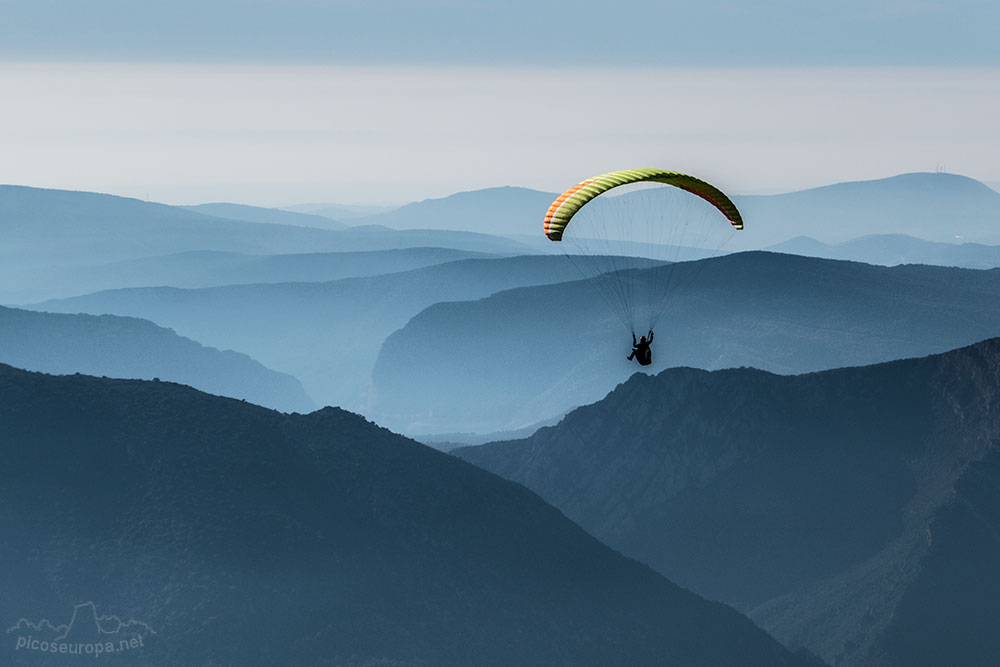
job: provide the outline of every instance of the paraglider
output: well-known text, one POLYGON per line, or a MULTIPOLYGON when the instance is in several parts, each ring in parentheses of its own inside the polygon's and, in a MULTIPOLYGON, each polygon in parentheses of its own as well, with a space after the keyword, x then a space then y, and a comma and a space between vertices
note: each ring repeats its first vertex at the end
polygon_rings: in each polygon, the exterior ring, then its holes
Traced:
POLYGON ((679 277, 675 276, 676 264, 682 260, 711 256, 719 251, 734 231, 743 229, 743 220, 736 206, 726 194, 711 184, 687 174, 659 169, 645 168, 610 172, 584 180, 563 193, 552 202, 544 217, 544 233, 553 242, 571 241, 566 253, 632 333, 633 349, 628 358, 645 366, 650 364, 653 329, 666 310, 667 302, 680 283, 691 278, 695 269, 683 271, 679 277), (636 339, 636 320, 644 307, 648 322, 648 335, 636 339), (618 196, 610 191, 630 185, 639 187, 666 186, 618 196), (721 226, 708 219, 719 215, 730 224, 721 226), (721 242, 706 242, 712 234, 722 237, 721 242), (637 268, 651 269, 641 275, 634 273, 637 268), (700 202, 700 211, 692 202, 700 202))
POLYGON ((641 365, 646 366, 652 364, 652 359, 650 346, 653 341, 654 333, 651 329, 646 336, 641 336, 637 343, 635 333, 632 334, 633 344, 633 348, 631 353, 626 359, 630 361, 634 359, 641 365))

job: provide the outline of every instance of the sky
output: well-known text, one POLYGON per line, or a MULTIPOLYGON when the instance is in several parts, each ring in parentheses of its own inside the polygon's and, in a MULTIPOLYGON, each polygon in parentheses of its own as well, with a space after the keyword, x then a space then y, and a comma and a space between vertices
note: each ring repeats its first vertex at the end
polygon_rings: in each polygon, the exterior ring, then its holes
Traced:
POLYGON ((653 166, 695 173, 733 192, 771 192, 941 168, 985 181, 1000 181, 1000 48, 991 33, 1000 22, 1000 2, 886 0, 730 2, 503 2, 469 1, 177 0, 173 2, 0 0, 0 182, 112 193, 172 203, 231 201, 272 206, 304 202, 399 203, 483 187, 516 185, 552 191, 613 168, 653 166))

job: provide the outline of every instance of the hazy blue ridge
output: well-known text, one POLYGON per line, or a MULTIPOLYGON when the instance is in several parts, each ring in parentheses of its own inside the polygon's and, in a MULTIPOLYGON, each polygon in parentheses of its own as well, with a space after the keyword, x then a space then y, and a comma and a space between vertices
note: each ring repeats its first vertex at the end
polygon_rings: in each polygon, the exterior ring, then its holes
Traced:
MULTIPOLYGON (((649 284, 673 283, 666 312, 657 329, 650 373, 675 365, 714 369, 747 365, 781 373, 797 373, 940 352, 1000 334, 1000 270, 983 271, 918 265, 887 267, 755 251, 631 272, 627 276, 637 294, 647 293, 649 284)), ((387 338, 375 363, 369 417, 399 431, 416 434, 471 431, 483 433, 520 428, 558 415, 576 406, 597 400, 640 367, 626 360, 632 337, 590 282, 577 282, 506 291, 478 301, 441 303, 428 307, 387 338)))
POLYGON ((790 647, 805 646, 834 665, 853 667, 964 665, 986 667, 1000 662, 1000 645, 993 627, 1000 611, 1000 578, 997 574, 1000 472, 1000 339, 995 338, 939 355, 786 377, 748 368, 710 371, 673 367, 654 376, 636 374, 599 402, 572 411, 557 426, 542 428, 529 438, 453 450, 456 455, 529 487, 599 538, 701 595, 733 604, 790 647))
POLYGON ((230 203, 207 203, 182 207, 195 212, 221 218, 260 223, 282 224, 323 229, 345 229, 346 225, 328 217, 314 214, 288 211, 283 209, 252 206, 230 203))
POLYGON ((337 236, 335 232, 288 225, 261 224, 207 216, 184 208, 104 194, 3 185, 0 189, 0 238, 3 242, 4 255, 21 255, 20 260, 40 258, 50 263, 87 263, 96 260, 109 261, 194 250, 209 250, 250 253, 331 250, 337 236))
POLYGON ((930 241, 1000 245, 1000 193, 971 178, 947 173, 911 173, 878 180, 842 183, 792 193, 773 195, 739 196, 734 199, 744 217, 747 234, 734 238, 734 247, 762 247, 803 235, 828 243, 840 243, 854 238, 876 234, 904 234, 930 241))
MULTIPOLYGON (((760 249, 801 236, 808 236, 825 243, 840 243, 854 238, 879 234, 903 234, 930 241, 1000 245, 1000 193, 971 178, 947 173, 910 173, 882 179, 837 184, 784 194, 768 195, 733 195, 733 200, 740 210, 746 225, 726 246, 732 250, 760 249)), ((371 222, 394 228, 472 229, 495 234, 541 236, 542 217, 557 194, 514 187, 483 189, 410 204, 385 214, 358 219, 358 223, 371 222)), ((650 194, 641 190, 622 195, 627 199, 641 200, 650 194)), ((590 205, 612 205, 599 199, 590 205)))
POLYGON ((183 208, 104 194, 0 185, 0 299, 7 303, 23 303, 32 299, 28 294, 71 295, 78 270, 92 266, 190 252, 217 252, 253 255, 387 250, 421 247, 435 247, 495 254, 521 254, 536 252, 522 243, 487 233, 432 230, 395 231, 373 227, 338 230, 315 229, 293 225, 250 222, 208 216, 183 208))
POLYGON ((43 282, 12 287, 23 304, 47 299, 71 297, 103 290, 134 287, 168 287, 193 288, 243 284, 298 282, 318 282, 399 272, 461 259, 498 257, 494 254, 446 248, 415 247, 387 250, 259 255, 206 251, 196 251, 76 267, 50 267, 45 271, 43 282))
POLYGON ((350 205, 331 203, 307 203, 279 207, 283 210, 322 216, 337 221, 347 221, 362 217, 384 213, 394 210, 397 206, 361 205, 350 205))
MULTIPOLYGON (((162 288, 112 290, 70 299, 44 302, 35 307, 52 312, 112 313, 148 319, 207 345, 241 351, 271 367, 301 378, 308 394, 321 403, 359 410, 366 406, 373 367, 383 340, 428 305, 443 301, 478 299, 511 287, 561 282, 580 277, 579 267, 562 255, 460 260, 399 273, 318 283, 294 283, 228 286, 193 290, 162 288)), ((639 259, 626 261, 633 266, 651 266, 654 262, 639 259)))
POLYGON ((309 412, 316 407, 296 378, 267 368, 244 354, 204 346, 145 320, 110 315, 58 314, 0 307, 0 362, 30 370, 56 374, 80 373, 121 378, 151 379, 157 378, 186 384, 208 393, 242 399, 271 408, 289 412, 309 412))
POLYGON ((969 243, 951 243, 926 241, 903 234, 882 234, 865 236, 834 244, 827 244, 808 237, 797 237, 776 245, 770 246, 767 250, 814 257, 855 261, 888 266, 904 264, 922 264, 980 269, 1000 268, 1000 246, 969 243))
POLYGON ((491 234, 506 235, 530 235, 542 238, 542 223, 545 212, 558 194, 517 187, 506 186, 457 193, 441 198, 434 198, 408 204, 388 212, 359 219, 353 222, 360 224, 379 224, 396 229, 428 229, 473 230, 491 234))
MULTIPOLYGON (((340 230, 313 229, 292 225, 244 222, 199 214, 188 209, 101 194, 0 185, 0 303, 21 304, 44 298, 73 296, 76 282, 90 280, 90 267, 183 253, 219 252, 249 255, 367 251, 423 247, 435 247, 496 254, 552 253, 561 250, 541 235, 541 220, 554 194, 514 187, 492 188, 417 202, 383 214, 355 219, 358 226, 340 230)), ((979 246, 1000 244, 1000 194, 977 181, 952 174, 907 174, 880 180, 839 184, 789 194, 735 197, 748 225, 724 246, 728 250, 768 248, 805 235, 825 244, 842 244, 858 237, 902 234, 937 243, 953 243, 960 249, 916 247, 894 240, 896 247, 878 250, 843 247, 832 253, 812 248, 812 254, 885 263, 932 263, 976 267, 993 266, 993 250, 979 246)), ((282 211, 226 204, 227 216, 232 207, 283 216, 282 211)), ((641 190, 623 197, 638 202, 645 196, 641 190)), ((598 200, 590 206, 611 205, 598 200)))

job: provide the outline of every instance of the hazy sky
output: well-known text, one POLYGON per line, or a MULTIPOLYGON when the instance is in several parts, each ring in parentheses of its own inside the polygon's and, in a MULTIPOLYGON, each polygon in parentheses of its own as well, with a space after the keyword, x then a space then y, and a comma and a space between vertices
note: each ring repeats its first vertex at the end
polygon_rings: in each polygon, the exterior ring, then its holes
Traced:
POLYGON ((240 61, 357 64, 482 64, 498 66, 632 65, 667 66, 957 65, 962 66, 1000 65, 996 33, 1000 20, 1000 5, 993 0, 679 0, 642 1, 621 0, 315 0, 0 0, 0 58, 39 60, 149 60, 199 62, 240 61))
POLYGON ((508 183, 553 191, 602 170, 650 165, 691 171, 736 192, 788 189, 941 167, 987 181, 1000 181, 1000 48, 991 33, 1000 23, 1000 3, 890 0, 661 3, 409 1, 225 0, 190 2, 0 0, 0 182, 103 191, 175 203, 229 200, 272 205, 304 201, 395 202, 508 183))

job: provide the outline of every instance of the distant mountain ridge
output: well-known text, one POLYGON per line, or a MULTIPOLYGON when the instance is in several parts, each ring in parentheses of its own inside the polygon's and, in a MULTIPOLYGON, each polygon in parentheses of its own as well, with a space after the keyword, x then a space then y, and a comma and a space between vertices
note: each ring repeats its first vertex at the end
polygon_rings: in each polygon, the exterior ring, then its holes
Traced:
POLYGON ((1000 194, 979 181, 963 176, 946 173, 910 173, 877 180, 840 183, 798 192, 776 195, 743 196, 734 198, 752 233, 735 240, 739 244, 746 242, 774 244, 796 236, 806 235, 827 243, 840 243, 854 238, 875 234, 905 234, 930 241, 1000 244, 1000 194))
MULTIPOLYGON (((733 197, 747 222, 746 231, 734 239, 733 249, 758 249, 807 235, 825 243, 840 243, 857 237, 881 234, 905 234, 931 241, 1000 244, 1000 193, 976 180, 949 173, 910 173, 876 180, 840 183, 796 192, 773 195, 737 195, 733 197)), ((282 241, 268 236, 268 229, 257 228, 252 235, 227 239, 205 237, 199 247, 184 245, 164 246, 170 235, 191 231, 190 225, 200 222, 202 227, 233 231, 238 227, 219 227, 221 221, 251 220, 256 223, 315 220, 314 224, 329 226, 329 217, 235 204, 209 204, 192 207, 172 207, 109 195, 0 185, 0 239, 19 243, 32 237, 12 235, 19 227, 21 234, 40 224, 42 232, 71 232, 81 224, 90 224, 92 233, 125 216, 132 216, 131 232, 140 221, 147 234, 156 233, 159 250, 141 255, 196 250, 260 252, 266 243, 272 252, 363 249, 331 246, 331 237, 303 236, 303 228, 282 241), (199 217, 195 210, 220 213, 222 217, 199 217), (312 247, 303 246, 311 237, 312 247)), ((453 194, 447 197, 416 202, 385 212, 352 219, 352 224, 406 230, 440 230, 472 232, 495 235, 539 237, 541 220, 556 193, 507 186, 453 194)), ((107 237, 121 246, 122 238, 107 237)))
POLYGON ((318 244, 329 244, 334 237, 327 231, 284 225, 251 223, 203 215, 183 208, 106 194, 0 185, 0 240, 4 241, 4 254, 13 247, 23 254, 43 256, 49 261, 80 261, 82 247, 88 248, 86 254, 106 261, 192 250, 219 250, 239 252, 314 250, 318 244))
POLYGON ((948 664, 983 667, 1000 663, 1000 640, 992 630, 1000 605, 1000 338, 934 356, 793 376, 779 376, 748 368, 714 371, 674 368, 653 376, 636 374, 599 402, 570 412, 557 426, 543 428, 529 438, 454 450, 454 454, 531 488, 601 539, 701 594, 735 604, 790 647, 804 645, 834 665, 849 667, 929 667, 948 664))
MULTIPOLYGON (((878 234, 905 234, 934 242, 955 242, 960 237, 963 242, 1000 245, 1000 193, 975 179, 948 173, 909 173, 881 179, 841 183, 801 191, 771 195, 736 195, 732 197, 746 221, 746 229, 736 236, 728 247, 734 250, 761 249, 800 236, 808 236, 826 243, 840 243, 853 238, 878 234)), ((357 220, 358 225, 371 222, 399 229, 462 229, 509 235, 540 234, 541 218, 557 194, 509 186, 458 193, 447 197, 412 203, 390 212, 357 220)), ((623 196, 642 198, 642 190, 623 196)))
MULTIPOLYGON (((931 266, 884 267, 774 253, 751 252, 628 272, 637 294, 669 279, 675 286, 654 342, 652 373, 673 365, 713 369, 748 365, 780 373, 797 373, 938 352, 1000 334, 1000 270, 981 271, 931 266)), ((639 367, 625 360, 632 338, 586 280, 502 292, 478 301, 439 303, 425 309, 385 340, 373 371, 373 400, 367 415, 388 427, 416 435, 461 431, 485 433, 525 427, 600 398, 639 367)))
POLYGON ((196 205, 183 206, 188 210, 216 217, 251 222, 264 223, 283 224, 324 229, 345 229, 346 225, 328 217, 307 213, 293 212, 275 208, 269 208, 230 203, 208 203, 196 205))
POLYGON ((968 243, 950 243, 926 241, 902 234, 868 235, 835 244, 827 244, 808 237, 797 237, 770 247, 766 250, 812 257, 853 261, 890 266, 905 264, 922 264, 979 269, 1000 268, 1000 246, 968 243))
POLYGON ((396 229, 434 229, 461 230, 503 235, 541 235, 541 223, 544 213, 556 195, 549 193, 520 187, 504 186, 456 193, 443 198, 428 199, 408 204, 386 213, 366 217, 355 220, 355 224, 380 224, 396 229))
MULTIPOLYGON (((636 667, 670 664, 704 667, 738 663, 763 667, 803 667, 813 663, 805 655, 794 656, 748 620, 724 605, 707 602, 604 546, 524 488, 372 425, 358 416, 331 407, 309 415, 284 415, 242 402, 210 396, 173 383, 111 380, 82 376, 52 377, 0 365, 1 488, 3 627, 14 627, 18 618, 66 615, 81 600, 102 600, 100 607, 155 628, 133 652, 106 656, 108 662, 176 667, 215 664, 267 667, 290 665, 434 667, 575 667, 584 664, 636 667)), ((55 666, 94 664, 94 656, 15 650, 10 632, 3 648, 3 664, 55 666)))
MULTIPOLYGON (((236 285, 190 290, 167 288, 145 288, 114 290, 40 304, 34 308, 55 312, 109 313, 146 318, 209 345, 242 351, 265 364, 298 377, 314 400, 360 411, 364 409, 371 383, 371 372, 384 339, 422 309, 436 302, 481 298, 510 287, 557 283, 580 277, 579 268, 563 256, 531 255, 514 257, 461 259, 403 272, 325 282, 236 285)), ((640 259, 629 259, 626 265, 647 267, 658 263, 640 259)))
POLYGON ((445 248, 415 247, 386 250, 339 252, 254 255, 211 251, 182 253, 105 263, 92 266, 52 267, 44 271, 45 282, 22 287, 18 292, 22 304, 57 298, 66 298, 111 289, 151 287, 202 288, 230 285, 267 284, 294 282, 326 282, 339 279, 371 276, 411 270, 462 259, 479 258, 495 258, 500 255, 445 248))
POLYGON ((59 374, 81 373, 122 378, 154 379, 158 378, 190 385, 208 393, 242 399, 274 409, 286 411, 309 412, 316 407, 296 378, 267 368, 244 354, 206 347, 145 320, 110 315, 58 314, 0 307, 0 362, 28 370, 59 374))
POLYGON ((306 203, 277 207, 283 210, 322 216, 337 221, 345 221, 367 216, 386 213, 399 207, 392 205, 358 205, 327 203, 306 203))
MULTIPOLYGON (((56 292, 63 297, 75 282, 75 269, 182 253, 218 252, 256 255, 391 250, 418 247, 434 247, 492 254, 529 254, 537 252, 523 243, 490 233, 432 230, 393 230, 370 227, 336 230, 214 217, 183 208, 105 194, 0 185, 0 303, 24 303, 33 299, 29 294, 56 292)), ((297 214, 277 212, 289 216, 297 214)))
MULTIPOLYGON (((351 219, 354 227, 338 230, 303 227, 300 223, 330 226, 328 219, 280 210, 231 204, 206 205, 225 217, 207 216, 192 210, 110 195, 5 185, 0 189, 0 302, 16 304, 37 300, 38 296, 67 296, 64 285, 75 283, 73 269, 180 253, 221 252, 253 255, 387 250, 422 246, 498 254, 554 253, 560 250, 541 236, 541 218, 555 194, 514 187, 491 188, 416 202, 393 210, 351 219), (61 276, 48 275, 54 264, 61 276)), ((938 243, 964 243, 971 256, 941 247, 924 256, 930 261, 975 267, 985 266, 974 245, 1000 245, 1000 194, 978 181, 949 173, 916 173, 869 181, 839 184, 779 195, 734 196, 748 225, 725 246, 730 251, 767 248, 805 235, 825 244, 839 244, 858 237, 902 234, 938 243)), ((866 259, 850 250, 839 258, 866 259)), ((926 259, 907 255, 902 258, 907 263, 926 259)), ((642 191, 624 197, 642 197, 642 191)))

